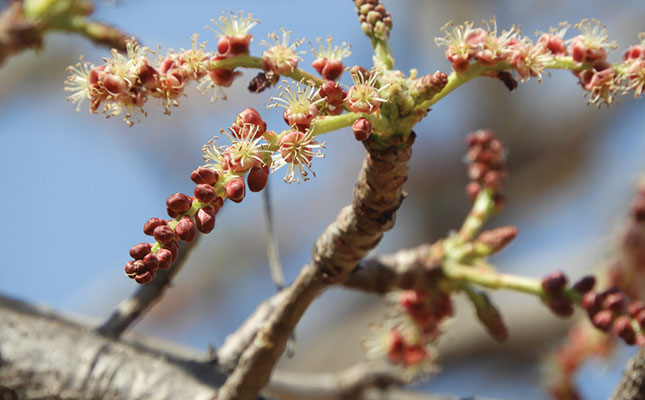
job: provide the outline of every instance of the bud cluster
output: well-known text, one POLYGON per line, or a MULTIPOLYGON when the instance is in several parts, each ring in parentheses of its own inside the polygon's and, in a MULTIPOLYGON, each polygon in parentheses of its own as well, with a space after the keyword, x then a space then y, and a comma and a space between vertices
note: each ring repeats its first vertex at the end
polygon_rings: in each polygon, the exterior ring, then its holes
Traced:
POLYGON ((444 72, 437 71, 437 72, 430 74, 425 75, 417 80, 416 85, 416 92, 415 97, 420 101, 430 100, 437 94, 447 85, 448 81, 448 77, 444 72))
POLYGON ((144 225, 144 234, 154 237, 155 243, 141 243, 131 247, 130 254, 133 259, 126 264, 125 269, 127 275, 141 284, 150 282, 155 276, 158 269, 168 269, 178 256, 178 241, 192 242, 199 232, 208 233, 214 228, 216 215, 226 199, 239 203, 244 199, 246 188, 242 175, 247 174, 247 182, 250 190, 256 192, 262 190, 267 184, 270 162, 269 151, 264 148, 268 145, 259 144, 260 140, 266 137, 275 139, 275 133, 266 130, 266 124, 254 108, 247 108, 238 115, 228 134, 233 144, 221 148, 216 146, 213 139, 204 149, 206 165, 198 168, 191 173, 190 178, 196 184, 192 197, 179 192, 169 196, 166 202, 167 212, 171 219, 151 218, 144 225))
POLYGON ((339 46, 332 46, 332 38, 330 35, 327 39, 327 46, 323 45, 321 37, 316 39, 318 48, 313 47, 312 52, 315 58, 311 65, 325 80, 335 81, 340 77, 346 66, 342 62, 343 58, 348 57, 351 53, 350 48, 351 46, 344 42, 339 46))
POLYGON ((434 344, 440 333, 440 324, 447 318, 453 315, 452 301, 449 294, 438 289, 433 289, 428 291, 412 290, 407 290, 390 295, 393 316, 388 319, 379 336, 368 342, 369 349, 368 354, 372 357, 387 357, 388 361, 404 368, 411 377, 424 373, 434 372, 435 367, 435 357, 434 344))
MULTIPOLYGON (((645 305, 639 301, 631 301, 619 288, 615 286, 601 292, 597 292, 593 290, 596 282, 594 276, 585 276, 573 285, 571 289, 582 297, 580 304, 586 311, 594 327, 604 332, 608 332, 613 329, 614 334, 621 338, 629 345, 637 344, 640 346, 645 344, 645 336, 642 331, 645 327, 645 305)), ((566 293, 568 280, 564 273, 560 271, 554 271, 543 278, 541 284, 545 294, 545 301, 549 307, 555 314, 566 317, 571 316, 574 310, 570 296, 566 293)))
POLYGON ((478 130, 468 134, 466 139, 469 149, 465 158, 468 165, 468 177, 471 180, 466 187, 466 192, 471 199, 475 199, 481 190, 485 188, 491 190, 495 193, 495 201, 497 205, 503 204, 503 199, 502 195, 498 193, 502 187, 508 174, 506 163, 506 151, 501 141, 492 130, 478 130))
POLYGON ((81 59, 79 63, 68 68, 69 76, 66 82, 66 90, 74 93, 67 98, 78 105, 77 111, 86 98, 90 103, 90 113, 99 112, 109 117, 123 114, 127 124, 133 125, 132 117, 134 113, 145 114, 143 107, 150 97, 159 99, 166 113, 170 113, 170 106, 178 106, 178 101, 188 83, 192 81, 199 82, 199 88, 214 88, 213 101, 221 87, 229 87, 239 73, 229 68, 212 68, 213 62, 248 53, 248 47, 252 37, 247 31, 258 22, 249 15, 245 17, 241 12, 237 15, 221 16, 215 24, 218 29, 218 52, 214 54, 204 50, 206 43, 198 44, 196 34, 192 39, 192 49, 175 52, 171 50, 164 56, 152 61, 150 56, 156 54, 147 48, 139 46, 134 39, 128 41, 126 56, 113 49, 111 59, 104 59, 105 63, 97 66, 81 59))
MULTIPOLYGON (((563 62, 571 63, 570 67, 589 97, 589 102, 596 104, 610 104, 618 93, 626 94, 632 89, 636 98, 640 97, 645 83, 645 66, 642 43, 628 49, 623 58, 623 63, 611 64, 607 61, 608 50, 616 48, 615 43, 609 40, 605 27, 595 20, 584 19, 575 26, 581 33, 566 41, 564 36, 570 26, 565 23, 559 28, 552 28, 549 33, 541 33, 536 43, 521 34, 520 29, 515 27, 498 33, 495 20, 483 22, 483 26, 478 28, 471 21, 457 26, 451 23, 442 28, 446 35, 435 40, 438 45, 446 47, 446 55, 456 73, 464 73, 475 63, 485 66, 492 66, 508 64, 523 81, 535 76, 541 81, 543 69, 556 66, 563 62)), ((490 71, 488 75, 500 78, 511 90, 517 85, 512 75, 505 71, 490 71)))
POLYGON ((369 37, 373 37, 382 40, 386 40, 389 36, 392 25, 392 19, 390 14, 386 12, 385 6, 378 0, 354 0, 362 29, 369 37))

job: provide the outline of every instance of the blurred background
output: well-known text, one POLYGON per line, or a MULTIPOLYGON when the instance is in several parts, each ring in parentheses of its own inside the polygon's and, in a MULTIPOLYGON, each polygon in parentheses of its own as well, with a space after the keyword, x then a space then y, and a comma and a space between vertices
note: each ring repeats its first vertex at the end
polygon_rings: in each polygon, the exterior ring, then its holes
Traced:
MULTIPOLYGON (((168 118, 152 100, 146 106, 149 115, 130 128, 120 120, 74 111, 63 90, 67 66, 76 62, 80 54, 96 64, 109 52, 73 35, 49 34, 42 52, 28 51, 9 59, 0 69, 0 201, 5 229, 0 231, 0 293, 100 322, 136 285, 122 273, 131 245, 147 240, 141 229, 147 218, 165 216, 165 198, 173 192, 192 193, 189 173, 201 163, 201 147, 245 107, 257 108, 273 130, 284 129, 280 111, 265 109, 271 90, 257 96, 246 92, 246 84, 256 73, 248 70, 227 92, 228 100, 212 103, 192 88, 168 118)), ((588 106, 573 74, 557 71, 541 84, 531 81, 510 94, 500 82, 486 78, 471 82, 436 105, 418 128, 407 191, 409 196, 398 214, 397 226, 387 234, 376 252, 383 254, 436 240, 460 225, 470 205, 462 189, 467 182, 463 161, 465 133, 480 128, 494 128, 509 147, 508 207, 488 225, 515 224, 521 233, 513 244, 493 260, 501 270, 538 277, 555 268, 567 271, 573 279, 603 265, 612 251, 616 232, 626 214, 634 186, 645 167, 645 122, 641 104, 626 97, 609 109, 588 106)), ((265 299, 274 293, 265 254, 260 196, 250 193, 241 205, 227 204, 218 217, 215 231, 202 239, 165 297, 134 329, 204 351, 210 343, 216 347, 265 299)), ((471 305, 458 301, 456 317, 440 341, 442 372, 417 387, 427 392, 512 399, 538 399, 547 397, 539 384, 540 358, 566 330, 567 323, 557 319, 533 298, 501 292, 493 294, 510 327, 511 341, 503 346, 491 341, 472 319, 471 305)), ((252 54, 261 54, 260 40, 281 27, 293 30, 292 37, 313 40, 333 32, 334 40, 351 42, 353 54, 345 64, 371 66, 371 47, 361 31, 350 0, 309 1, 215 1, 125 0, 115 3, 97 2, 94 18, 120 27, 151 48, 188 48, 194 32, 214 46, 213 33, 202 28, 224 11, 244 9, 263 22, 253 29, 252 54)), ((645 2, 633 0, 612 2, 538 0, 518 2, 507 0, 403 0, 384 2, 393 19, 392 45, 398 68, 405 72, 417 67, 420 75, 438 70, 449 72, 449 65, 433 41, 447 21, 481 20, 496 16, 500 30, 519 23, 529 37, 562 21, 577 22, 583 18, 600 18, 620 48, 609 56, 616 61, 644 28, 645 2)), ((313 160, 317 177, 303 184, 285 185, 281 171, 270 182, 274 199, 279 243, 288 282, 308 260, 313 241, 351 199, 351 190, 365 151, 348 129, 327 135, 326 158, 313 160)), ((333 371, 364 359, 361 340, 383 316, 383 300, 334 288, 312 305, 299 326, 296 357, 282 361, 280 368, 307 371, 333 371)), ((586 399, 604 399, 609 395, 633 349, 623 347, 609 363, 587 363, 579 377, 586 399)))

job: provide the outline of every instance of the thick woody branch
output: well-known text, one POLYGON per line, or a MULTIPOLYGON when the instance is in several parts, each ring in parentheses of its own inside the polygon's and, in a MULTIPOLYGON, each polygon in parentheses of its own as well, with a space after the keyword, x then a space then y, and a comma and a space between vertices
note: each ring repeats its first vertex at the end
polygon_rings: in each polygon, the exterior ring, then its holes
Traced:
POLYGON ((213 399, 217 389, 224 380, 224 376, 211 365, 196 360, 164 345, 163 351, 149 346, 154 340, 146 339, 145 343, 125 340, 113 340, 97 333, 90 328, 67 320, 49 311, 40 309, 0 296, 0 398, 33 399, 57 398, 74 399, 145 399, 168 400, 181 398, 194 399, 213 399))
POLYGON ((309 305, 324 289, 337 282, 342 282, 364 256, 378 244, 384 232, 393 226, 395 213, 404 198, 402 186, 407 178, 407 162, 410 158, 414 134, 401 137, 401 142, 394 147, 378 149, 372 141, 365 144, 368 152, 355 187, 353 204, 342 209, 336 220, 323 233, 316 242, 312 256, 312 262, 303 269, 293 284, 285 290, 285 299, 258 331, 251 345, 242 354, 238 364, 219 393, 219 400, 238 399, 252 399, 267 382, 273 368, 285 348, 288 338, 309 305))
POLYGON ((169 288, 175 275, 180 271, 188 257, 190 249, 192 249, 198 239, 190 243, 182 242, 180 244, 179 257, 168 270, 160 270, 157 274, 156 279, 149 283, 138 287, 132 295, 121 302, 110 316, 97 330, 101 334, 111 338, 117 338, 133 323, 144 313, 156 303, 160 300, 166 289, 169 288))
MULTIPOLYGON (((225 377, 212 363, 205 363, 186 350, 148 337, 137 336, 137 341, 131 338, 114 340, 98 334, 89 327, 66 319, 50 311, 0 296, 0 399, 55 398, 78 399, 101 398, 168 400, 181 398, 200 399, 214 399, 225 377)), ((264 394, 280 400, 319 399, 333 400, 355 399, 404 400, 456 400, 455 398, 420 394, 387 387, 402 381, 395 372, 367 365, 360 365, 336 374, 298 374, 276 371, 264 394)))
POLYGON ((421 245, 414 248, 401 250, 393 254, 363 260, 346 278, 342 285, 348 288, 381 295, 396 289, 427 289, 429 281, 436 278, 436 273, 442 265, 434 263, 429 256, 430 245, 421 245))
POLYGON ((641 347, 633 358, 629 361, 620 381, 614 390, 611 396, 611 400, 645 400, 645 347, 641 347))

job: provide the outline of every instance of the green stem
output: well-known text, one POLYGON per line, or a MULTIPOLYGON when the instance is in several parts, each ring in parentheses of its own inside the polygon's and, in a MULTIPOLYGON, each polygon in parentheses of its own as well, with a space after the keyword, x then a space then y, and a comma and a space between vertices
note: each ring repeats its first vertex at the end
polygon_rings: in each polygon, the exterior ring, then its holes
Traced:
POLYGON ((372 116, 368 114, 350 112, 336 116, 327 116, 314 122, 311 127, 311 130, 314 136, 340 129, 351 125, 360 118, 366 118, 372 120, 372 116))
MULTIPOLYGON (((432 98, 422 102, 413 109, 416 111, 424 111, 428 109, 433 105, 460 86, 467 82, 488 72, 497 71, 511 70, 515 67, 505 61, 496 65, 490 66, 485 66, 478 63, 471 65, 465 72, 461 73, 452 72, 448 78, 448 82, 444 89, 432 98)), ((592 66, 588 63, 581 64, 573 61, 572 57, 555 57, 552 61, 545 64, 545 69, 558 69, 576 71, 584 70, 592 66)))
MULTIPOLYGON (((445 276, 460 283, 469 283, 496 290, 499 289, 507 289, 525 293, 537 296, 545 299, 546 295, 541 284, 541 280, 537 279, 518 276, 494 272, 486 268, 478 267, 474 267, 462 265, 450 260, 446 260, 442 266, 442 270, 445 276)), ((578 305, 581 299, 581 295, 573 289, 564 289, 563 295, 578 305)))
POLYGON ((461 244, 465 243, 473 239, 488 219, 493 214, 495 207, 494 208, 493 192, 489 189, 483 189, 478 195, 474 203, 472 208, 459 231, 458 235, 461 244))
POLYGON ((392 70, 394 67, 394 60, 391 53, 387 40, 373 39, 374 57, 374 64, 378 69, 385 70, 392 70))

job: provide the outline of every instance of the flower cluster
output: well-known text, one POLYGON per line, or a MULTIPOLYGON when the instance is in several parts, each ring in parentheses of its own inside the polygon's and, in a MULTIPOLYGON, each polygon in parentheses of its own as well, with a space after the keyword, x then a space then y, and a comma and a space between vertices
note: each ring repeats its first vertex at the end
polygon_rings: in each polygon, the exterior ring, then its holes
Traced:
POLYGON ((544 277, 541 282, 545 295, 544 301, 555 314, 566 317, 571 316, 574 310, 571 296, 567 291, 576 293, 581 296, 581 305, 586 311, 594 327, 604 332, 608 332, 613 329, 614 333, 630 345, 645 345, 645 336, 642 331, 645 327, 645 305, 640 301, 630 301, 625 293, 615 286, 601 292, 593 291, 596 281, 593 276, 586 276, 567 289, 568 279, 562 271, 555 271, 544 277))
POLYGON ((435 40, 438 45, 446 47, 446 56, 457 73, 464 73, 474 64, 492 68, 485 74, 502 79, 511 90, 515 87, 514 78, 505 70, 513 70, 523 81, 535 76, 540 81, 544 69, 552 67, 569 69, 573 71, 589 98, 590 103, 599 104, 610 104, 618 94, 633 90, 635 96, 640 98, 645 82, 645 65, 641 44, 628 49, 621 64, 612 64, 607 61, 608 50, 615 48, 615 43, 609 40, 605 27, 595 20, 586 19, 575 25, 580 34, 568 40, 563 39, 569 27, 567 23, 558 28, 552 28, 549 33, 542 33, 536 42, 525 36, 516 27, 498 32, 495 20, 484 22, 482 27, 476 28, 473 22, 469 22, 456 26, 450 23, 442 28, 446 35, 435 40))
POLYGON ((471 199, 475 199, 481 190, 484 188, 491 190, 495 193, 495 201, 498 206, 502 204, 504 200, 502 195, 497 192, 502 188, 508 174, 506 163, 506 152, 501 141, 496 136, 494 132, 490 130, 478 130, 467 135, 466 139, 469 149, 465 158, 468 164, 468 175, 471 180, 466 187, 466 192, 471 199))
POLYGON ((350 69, 351 76, 353 81, 353 85, 348 91, 345 100, 348 107, 352 112, 363 113, 378 113, 381 103, 388 101, 380 96, 380 92, 384 90, 389 85, 384 85, 379 87, 377 79, 379 74, 375 69, 369 71, 359 66, 355 66, 350 69))
POLYGON ((437 357, 433 346, 440 333, 440 325, 447 318, 453 315, 452 301, 449 294, 439 289, 435 288, 429 291, 409 290, 394 293, 389 296, 392 306, 392 316, 386 320, 385 325, 378 328, 379 332, 366 343, 368 347, 368 355, 373 358, 385 356, 389 362, 402 367, 410 379, 436 371, 435 361, 437 357))
POLYGON ((296 49, 304 42, 304 38, 290 43, 290 36, 291 32, 282 28, 280 36, 275 32, 269 34, 267 38, 275 43, 272 44, 264 40, 260 44, 268 48, 262 55, 262 68, 266 71, 276 75, 282 75, 296 69, 299 61, 303 61, 300 55, 304 53, 296 49))
POLYGON ((175 52, 171 50, 164 56, 153 61, 150 56, 156 54, 147 48, 139 46, 134 39, 128 41, 126 56, 113 49, 111 59, 104 59, 105 63, 101 65, 94 65, 81 59, 79 63, 68 68, 69 76, 66 82, 66 91, 74 92, 67 98, 77 105, 77 111, 85 99, 89 100, 91 113, 99 112, 108 116, 124 115, 124 120, 131 126, 134 114, 145 114, 143 107, 150 97, 159 99, 166 113, 170 112, 170 106, 177 106, 187 84, 192 81, 199 82, 199 88, 213 88, 213 101, 217 96, 217 91, 224 87, 229 87, 239 73, 229 68, 214 68, 214 62, 238 55, 248 54, 248 47, 252 37, 248 32, 258 21, 253 19, 251 15, 245 16, 241 13, 235 15, 231 13, 230 17, 222 15, 215 24, 219 29, 218 53, 214 54, 205 50, 205 43, 201 44, 197 42, 197 35, 193 36, 191 49, 175 52))
POLYGON ((349 48, 352 47, 344 42, 339 46, 332 46, 332 38, 330 35, 327 39, 327 46, 323 45, 321 37, 316 39, 318 48, 313 47, 312 52, 315 58, 311 65, 325 80, 337 80, 341 75, 345 68, 344 63, 343 65, 342 59, 351 55, 349 48))
POLYGON ((238 203, 245 198, 246 186, 243 177, 246 173, 249 190, 256 192, 266 187, 271 162, 269 144, 260 142, 264 139, 275 141, 275 133, 266 129, 266 124, 255 109, 247 108, 240 113, 226 134, 231 141, 231 145, 219 147, 214 140, 204 147, 204 159, 207 163, 192 172, 190 178, 196 185, 192 197, 181 193, 170 195, 166 202, 167 212, 171 219, 152 218, 146 222, 143 229, 145 234, 154 237, 155 243, 141 243, 131 247, 130 254, 133 259, 126 264, 125 270, 127 275, 140 283, 148 283, 154 278, 158 269, 168 269, 178 256, 178 241, 192 242, 199 233, 209 233, 214 228, 216 215, 222 206, 225 199, 238 203))

